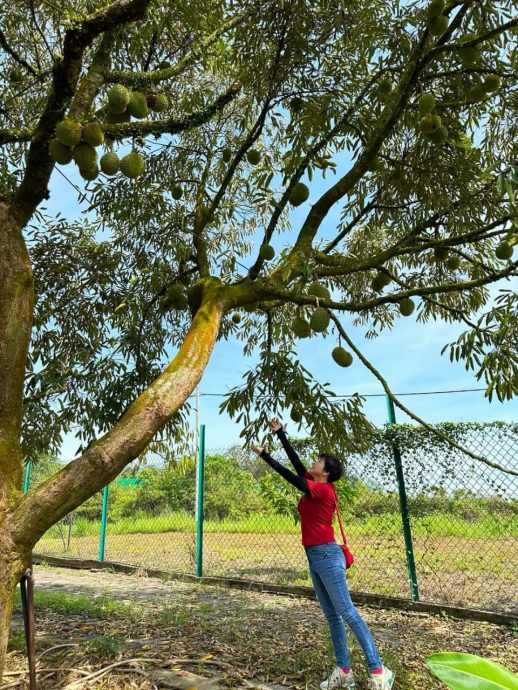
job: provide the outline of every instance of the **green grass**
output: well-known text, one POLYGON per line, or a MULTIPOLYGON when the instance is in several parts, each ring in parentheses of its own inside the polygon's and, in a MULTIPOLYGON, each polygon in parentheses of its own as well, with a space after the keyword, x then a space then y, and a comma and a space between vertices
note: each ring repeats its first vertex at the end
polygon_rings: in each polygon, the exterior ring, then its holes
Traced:
MULTIPOLYGON (((413 535, 419 537, 499 538, 518 536, 518 517, 507 516, 498 518, 488 515, 472 521, 441 513, 434 513, 427 516, 411 519, 413 535)), ((108 534, 114 535, 163 533, 170 532, 194 533, 196 529, 195 519, 187 513, 177 512, 155 516, 143 515, 120 519, 108 524, 108 534)), ((208 520, 204 521, 204 532, 209 533, 299 534, 300 528, 290 516, 251 514, 245 518, 238 519, 208 520)), ((401 534, 401 518, 399 514, 387 513, 363 518, 345 518, 350 534, 370 536, 380 534, 397 536, 401 534)), ((72 531, 73 537, 88 536, 98 536, 100 527, 99 522, 80 518, 75 520, 72 531)), ((58 528, 54 527, 45 535, 50 538, 59 536, 58 528)))
MULTIPOLYGON (((40 610, 47 610, 66 615, 82 615, 94 619, 109 619, 114 615, 136 621, 139 617, 139 609, 129 604, 124 604, 105 596, 93 598, 89 596, 72 594, 35 589, 34 594, 35 606, 40 610)), ((21 611, 21 602, 19 590, 15 595, 15 610, 21 611)))

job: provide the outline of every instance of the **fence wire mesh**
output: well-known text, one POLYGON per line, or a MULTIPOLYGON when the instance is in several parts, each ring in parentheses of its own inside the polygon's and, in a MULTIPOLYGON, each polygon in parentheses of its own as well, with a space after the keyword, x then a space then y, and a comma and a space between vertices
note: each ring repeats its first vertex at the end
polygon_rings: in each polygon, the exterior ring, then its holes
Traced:
MULTIPOLYGON (((338 484, 342 514, 357 563, 347 574, 351 590, 409 598, 418 596, 423 601, 510 612, 516 611, 518 592, 518 478, 465 455, 426 430, 402 425, 378 430, 369 454, 347 457, 346 479, 338 484), (399 448, 407 498, 402 504, 395 460, 399 448), (405 542, 402 523, 407 510, 412 542, 405 542)), ((95 496, 44 535, 35 550, 37 554, 110 561, 177 573, 197 573, 197 564, 205 575, 233 577, 293 585, 311 585, 300 537, 300 527, 295 520, 297 492, 256 458, 238 448, 208 450, 205 455, 203 553, 197 543, 196 478, 196 457, 184 457, 166 466, 157 461, 126 474, 110 485, 104 545, 100 550, 102 496, 95 496)), ((438 425, 467 448, 510 470, 518 471, 518 424, 495 423, 438 425)), ((298 448, 303 460, 309 461, 316 453, 309 443, 298 448)), ((39 467, 32 478, 31 489, 48 474, 50 468, 39 467)), ((274 455, 281 460, 282 452, 277 448, 274 455)))

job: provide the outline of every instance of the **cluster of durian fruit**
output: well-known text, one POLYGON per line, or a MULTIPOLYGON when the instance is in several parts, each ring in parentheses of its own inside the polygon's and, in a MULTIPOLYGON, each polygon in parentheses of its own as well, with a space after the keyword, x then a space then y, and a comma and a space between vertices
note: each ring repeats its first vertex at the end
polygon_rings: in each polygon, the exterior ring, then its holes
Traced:
MULTIPOLYGON (((106 151, 99 160, 96 148, 106 143, 102 123, 94 122, 83 124, 67 117, 56 125, 55 136, 49 143, 49 153, 58 164, 65 165, 74 160, 82 177, 87 181, 96 179, 101 171, 106 175, 113 176, 119 172, 129 179, 135 179, 144 172, 145 166, 144 156, 135 149, 121 158, 112 150, 106 151)), ((145 94, 137 91, 130 92, 123 84, 115 84, 107 93, 107 104, 105 110, 107 124, 118 124, 128 122, 134 117, 140 119, 147 117, 150 110, 157 112, 163 112, 169 108, 169 102, 166 94, 156 93, 145 94)))

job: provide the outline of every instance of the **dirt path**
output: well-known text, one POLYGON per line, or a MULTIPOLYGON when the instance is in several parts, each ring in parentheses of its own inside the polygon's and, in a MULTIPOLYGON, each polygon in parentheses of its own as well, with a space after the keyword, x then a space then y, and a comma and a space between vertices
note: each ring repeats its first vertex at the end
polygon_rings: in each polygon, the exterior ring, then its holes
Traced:
MULTIPOLYGON (((41 659, 49 667, 73 668, 88 672, 135 657, 153 656, 160 669, 140 666, 141 674, 134 677, 129 667, 105 676, 102 685, 83 684, 81 690, 96 688, 112 690, 195 687, 202 690, 202 684, 187 674, 184 686, 156 682, 157 673, 179 672, 212 678, 219 688, 251 688, 267 682, 268 689, 291 688, 298 690, 316 688, 333 663, 325 622, 317 603, 310 600, 175 581, 166 582, 145 576, 117 574, 105 571, 77 571, 44 566, 35 566, 38 653, 62 640, 75 646, 49 653, 41 659), (119 606, 105 615, 93 615, 53 604, 52 598, 73 600, 77 594, 91 603, 104 596, 119 606), (155 673, 153 683, 143 672, 155 673), (127 614, 119 604, 129 604, 127 614)), ((486 656, 518 672, 518 643, 510 629, 486 623, 453 620, 443 616, 361 607, 360 612, 372 630, 385 662, 396 670, 398 681, 394 690, 437 690, 443 687, 427 673, 425 657, 436 651, 462 651, 486 656)), ((352 661, 358 679, 357 690, 366 690, 366 672, 361 652, 351 639, 352 661)), ((66 686, 63 678, 50 675, 46 681, 43 675, 40 690, 60 690, 66 686)), ((25 661, 21 646, 9 655, 10 669, 23 668, 25 661)), ((17 613, 15 625, 19 637, 22 629, 21 616, 17 613)))

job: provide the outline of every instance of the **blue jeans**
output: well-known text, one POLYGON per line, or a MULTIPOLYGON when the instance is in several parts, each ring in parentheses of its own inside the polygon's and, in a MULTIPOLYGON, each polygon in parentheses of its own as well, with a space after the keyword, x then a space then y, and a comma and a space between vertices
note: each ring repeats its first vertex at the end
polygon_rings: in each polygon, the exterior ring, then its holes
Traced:
POLYGON ((323 612, 328 622, 337 665, 342 668, 350 668, 350 654, 347 644, 345 624, 347 623, 357 639, 364 652, 370 672, 382 667, 382 662, 370 630, 356 609, 349 595, 345 573, 345 558, 342 551, 337 543, 328 543, 319 545, 305 547, 315 592, 323 612))

